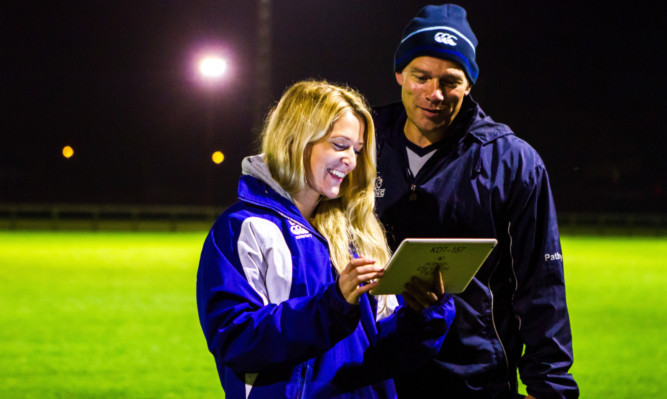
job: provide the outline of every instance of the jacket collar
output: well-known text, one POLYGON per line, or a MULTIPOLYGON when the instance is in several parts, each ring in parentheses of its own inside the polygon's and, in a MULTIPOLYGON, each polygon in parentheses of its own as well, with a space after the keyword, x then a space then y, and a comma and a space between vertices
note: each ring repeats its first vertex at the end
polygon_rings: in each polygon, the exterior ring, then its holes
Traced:
POLYGON ((454 121, 451 127, 457 134, 461 134, 464 139, 466 135, 470 135, 483 145, 494 141, 499 138, 514 134, 510 128, 504 124, 496 122, 482 110, 478 103, 475 102, 469 94, 464 99, 461 110, 454 121))
POLYGON ((250 156, 243 159, 242 164, 242 174, 252 176, 265 183, 281 196, 293 202, 291 195, 281 187, 279 183, 274 180, 267 165, 264 160, 264 154, 260 154, 258 155, 250 156))
POLYGON ((301 214, 292 199, 289 193, 282 188, 272 177, 268 167, 264 161, 264 154, 247 157, 242 162, 242 175, 239 181, 238 196, 240 200, 254 205, 273 210, 284 217, 293 221, 307 228, 314 233, 319 234, 301 214))

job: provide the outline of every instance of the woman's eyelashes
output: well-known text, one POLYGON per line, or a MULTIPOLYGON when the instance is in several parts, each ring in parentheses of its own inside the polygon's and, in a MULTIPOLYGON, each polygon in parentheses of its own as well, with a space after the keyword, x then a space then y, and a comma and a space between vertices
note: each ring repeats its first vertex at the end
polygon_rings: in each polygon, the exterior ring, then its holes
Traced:
POLYGON ((336 151, 345 151, 349 149, 350 148, 352 148, 355 154, 358 155, 362 152, 362 147, 358 149, 349 144, 344 144, 335 142, 334 141, 333 146, 336 151))

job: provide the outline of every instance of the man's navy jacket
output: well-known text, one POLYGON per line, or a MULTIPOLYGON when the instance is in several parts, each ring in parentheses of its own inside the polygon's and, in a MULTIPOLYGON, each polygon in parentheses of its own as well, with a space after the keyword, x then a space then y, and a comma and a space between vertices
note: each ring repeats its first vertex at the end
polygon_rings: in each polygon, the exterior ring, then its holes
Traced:
POLYGON ((468 398, 515 397, 517 389, 516 368, 530 395, 538 398, 578 397, 578 387, 568 371, 573 361, 569 318, 566 304, 562 256, 554 204, 545 167, 536 151, 512 132, 508 126, 495 122, 467 95, 459 114, 449 129, 450 134, 416 176, 412 176, 408 164, 404 129, 406 114, 401 102, 374 109, 378 150, 378 177, 376 183, 376 209, 387 230, 388 237, 393 250, 406 237, 496 238, 499 243, 464 293, 455 296, 457 315, 438 357, 421 370, 396 378, 398 390, 406 397, 439 397, 468 398))

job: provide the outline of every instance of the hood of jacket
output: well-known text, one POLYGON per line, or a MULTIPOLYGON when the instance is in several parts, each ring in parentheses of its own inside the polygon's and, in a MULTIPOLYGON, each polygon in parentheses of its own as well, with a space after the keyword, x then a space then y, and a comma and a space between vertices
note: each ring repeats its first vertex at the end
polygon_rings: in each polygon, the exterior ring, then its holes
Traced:
POLYGON ((292 201, 291 195, 285 190, 274 180, 268 167, 264 160, 264 154, 249 156, 243 159, 242 164, 242 174, 251 176, 265 183, 281 196, 291 201, 292 201))
POLYGON ((310 224, 301 214, 289 193, 285 190, 274 180, 266 163, 265 163, 263 154, 245 157, 242 163, 242 175, 239 182, 238 192, 238 196, 241 201, 270 209, 280 214, 285 217, 305 226, 310 226, 310 224))

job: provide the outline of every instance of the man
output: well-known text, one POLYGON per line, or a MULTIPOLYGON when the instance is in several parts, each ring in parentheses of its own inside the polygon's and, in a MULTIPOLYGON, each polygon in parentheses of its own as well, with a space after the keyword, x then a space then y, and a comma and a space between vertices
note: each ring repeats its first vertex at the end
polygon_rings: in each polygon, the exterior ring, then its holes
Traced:
POLYGON ((396 379, 400 397, 417 398, 517 398, 517 368, 531 398, 578 397, 578 387, 568 371, 572 363, 571 331, 566 303, 561 250, 554 206, 545 165, 535 150, 515 135, 508 126, 495 122, 471 99, 470 92, 479 75, 475 55, 477 40, 468 23, 465 9, 452 4, 424 7, 407 27, 395 55, 396 80, 402 89, 402 102, 377 108, 374 115, 378 142, 378 178, 376 182, 377 211, 386 227, 389 240, 394 249, 405 237, 496 237, 499 243, 465 292, 455 297, 457 316, 439 355, 422 369, 396 379))

